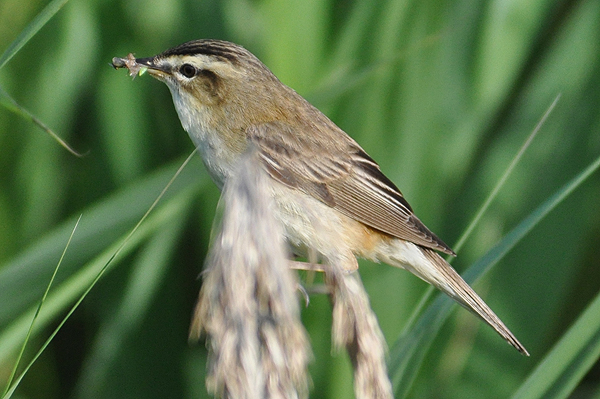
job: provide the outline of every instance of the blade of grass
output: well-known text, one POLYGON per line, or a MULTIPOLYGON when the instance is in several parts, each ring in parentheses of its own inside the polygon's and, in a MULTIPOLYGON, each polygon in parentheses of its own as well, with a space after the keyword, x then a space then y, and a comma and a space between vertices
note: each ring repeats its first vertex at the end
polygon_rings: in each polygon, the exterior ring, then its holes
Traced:
POLYGON ((76 305, 80 303, 101 277, 112 261, 118 255, 138 229, 140 226, 152 211, 181 172, 190 161, 197 151, 196 147, 182 164, 151 205, 146 212, 123 241, 119 247, 107 262, 103 269, 99 272, 97 277, 90 286, 76 305))
MULTIPOLYGON (((57 276, 56 285, 78 271, 85 264, 96 257, 115 242, 119 242, 131 228, 142 216, 155 198, 182 163, 183 158, 156 170, 122 188, 108 196, 87 207, 81 213, 85 214, 71 245, 74 249, 61 266, 62 272, 57 276)), ((19 254, 0 267, 0 332, 29 308, 34 307, 39 301, 39 293, 44 291, 47 281, 39 276, 49 275, 55 266, 51 259, 58 259, 75 221, 73 217, 42 236, 19 254)), ((200 157, 194 157, 168 191, 163 201, 176 197, 189 190, 196 192, 208 184, 209 180, 200 163, 200 157)), ((2 349, 3 342, 0 340, 0 363, 4 361, 2 349)))
MULTIPOLYGON (((405 331, 396 342, 390 352, 389 368, 391 378, 395 387, 396 398, 406 397, 421 365, 424 357, 437 333, 450 314, 454 303, 450 298, 440 294, 418 319, 410 329, 405 331)), ((530 214, 495 246, 469 268, 463 275, 466 282, 471 284, 486 273, 537 225, 541 220, 567 197, 592 174, 600 167, 600 156, 574 178, 562 187, 530 214)))
POLYGON ((75 391, 80 393, 74 397, 84 398, 88 392, 102 392, 102 387, 110 378, 110 374, 133 333, 144 321, 153 301, 156 300, 156 294, 164 281, 164 277, 170 265, 170 260, 179 240, 188 213, 180 211, 170 217, 166 224, 161 225, 160 231, 156 232, 136 255, 136 259, 131 266, 131 273, 123 296, 119 301, 119 305, 108 321, 100 327, 90 351, 83 365, 75 391))
POLYGON ((23 378, 30 368, 44 351, 62 327, 83 301, 89 293, 98 282, 117 256, 120 254, 136 232, 154 209, 160 200, 177 177, 196 153, 196 149, 189 155, 186 159, 163 189, 155 200, 130 232, 112 254, 108 260, 96 275, 90 284, 51 334, 24 370, 14 382, 3 398, 10 398, 23 378))
POLYGON ((593 301, 544 358, 512 397, 514 399, 532 399, 537 398, 556 399, 567 398, 573 391, 584 376, 600 357, 600 293, 598 293, 593 301))
POLYGON ((6 397, 16 374, 21 360, 32 333, 33 328, 52 285, 69 246, 81 219, 81 215, 80 215, 72 230, 68 240, 56 266, 49 282, 33 317, 22 346, 16 360, 15 365, 7 382, 6 388, 3 393, 2 398, 6 397))
MULTIPOLYGON (((145 222, 129 240, 128 245, 122 246, 122 241, 128 237, 123 237, 105 251, 89 262, 60 286, 51 292, 46 300, 46 304, 37 321, 34 333, 47 326, 71 304, 75 301, 70 310, 16 380, 9 391, 11 395, 29 369, 43 352, 67 320, 83 300, 84 296, 91 291, 91 284, 98 281, 98 274, 106 271, 107 257, 112 257, 117 250, 121 250, 120 255, 127 255, 136 249, 155 232, 184 209, 193 191, 190 191, 172 199, 153 214, 145 222)), ((16 319, 0 336, 0 358, 7 358, 9 354, 16 350, 33 314, 33 310, 16 319)), ((113 263, 118 258, 112 258, 113 263)))
POLYGON ((458 253, 477 225, 489 207, 491 203, 497 196, 503 186, 517 165, 535 137, 557 104, 562 94, 558 94, 555 98, 542 117, 531 133, 521 147, 502 176, 498 181, 492 191, 487 198, 454 247, 454 251, 458 253))
POLYGON ((52 0, 36 17, 33 21, 28 24, 21 32, 17 38, 12 42, 0 57, 0 69, 51 19, 69 0, 52 0))
MULTIPOLYGON (((56 317, 64 313, 68 307, 76 301, 91 283, 105 264, 107 260, 118 248, 127 235, 123 235, 114 240, 113 245, 107 245, 105 250, 95 256, 82 266, 66 280, 50 293, 40 314, 34 330, 34 334, 54 321, 56 317)), ((155 233, 160 228, 184 209, 188 201, 196 191, 192 188, 179 193, 158 209, 146 221, 123 249, 119 257, 129 254, 155 233)), ((32 309, 24 312, 4 329, 0 335, 0 362, 5 361, 17 350, 27 329, 34 312, 33 306, 32 309)))
POLYGON ((5 108, 23 118, 35 124, 43 130, 62 146, 64 148, 72 154, 78 157, 82 157, 84 155, 77 152, 53 131, 40 120, 19 104, 7 93, 0 87, 0 102, 5 108))

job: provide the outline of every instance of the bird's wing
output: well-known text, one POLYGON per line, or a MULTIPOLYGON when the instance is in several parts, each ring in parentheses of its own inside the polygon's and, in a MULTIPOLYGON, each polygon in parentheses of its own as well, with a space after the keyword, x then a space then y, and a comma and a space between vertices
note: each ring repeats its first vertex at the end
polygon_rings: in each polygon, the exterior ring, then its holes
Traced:
POLYGON ((421 246, 454 255, 453 251, 415 216, 410 206, 399 190, 381 171, 377 163, 366 154, 358 144, 340 130, 334 136, 308 135, 300 129, 283 122, 272 122, 251 126, 246 132, 249 139, 256 146, 267 171, 272 178, 286 185, 300 190, 318 199, 348 216, 366 225, 395 237, 412 242, 421 246))

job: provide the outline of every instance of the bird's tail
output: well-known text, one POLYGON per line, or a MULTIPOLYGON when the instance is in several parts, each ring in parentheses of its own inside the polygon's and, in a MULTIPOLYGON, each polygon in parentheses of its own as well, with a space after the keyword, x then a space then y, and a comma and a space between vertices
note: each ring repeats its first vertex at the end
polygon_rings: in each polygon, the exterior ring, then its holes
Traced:
MULTIPOLYGON (((525 348, 499 318, 478 295, 446 261, 436 252, 430 249, 417 246, 403 241, 403 250, 387 256, 386 262, 406 269, 425 281, 435 286, 455 300, 461 305, 479 317, 488 324, 511 345, 524 355, 530 356, 525 348), (401 252, 402 256, 394 256, 401 252)), ((398 246, 400 240, 394 240, 398 246)))

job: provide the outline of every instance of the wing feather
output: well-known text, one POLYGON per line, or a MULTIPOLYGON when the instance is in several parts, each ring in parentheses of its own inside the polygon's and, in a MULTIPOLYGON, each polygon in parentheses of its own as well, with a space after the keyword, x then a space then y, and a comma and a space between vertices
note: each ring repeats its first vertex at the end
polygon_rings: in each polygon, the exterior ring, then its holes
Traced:
POLYGON ((377 163, 366 154, 359 145, 343 132, 333 125, 339 132, 331 141, 320 137, 309 137, 302 131, 282 122, 271 122, 251 127, 248 131, 248 137, 256 146, 268 172, 273 178, 284 184, 301 190, 350 217, 384 233, 412 242, 421 246, 454 255, 453 251, 415 216, 412 209, 399 190, 381 171, 377 163))

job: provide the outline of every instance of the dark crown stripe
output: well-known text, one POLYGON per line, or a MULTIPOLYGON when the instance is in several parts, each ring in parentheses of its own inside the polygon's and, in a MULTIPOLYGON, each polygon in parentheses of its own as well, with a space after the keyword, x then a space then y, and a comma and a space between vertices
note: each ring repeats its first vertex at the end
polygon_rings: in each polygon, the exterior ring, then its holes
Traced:
POLYGON ((238 57, 249 54, 243 48, 232 43, 216 40, 197 40, 188 42, 182 44, 167 50, 161 54, 163 57, 174 56, 193 55, 202 54, 222 58, 232 62, 237 62, 238 57))

